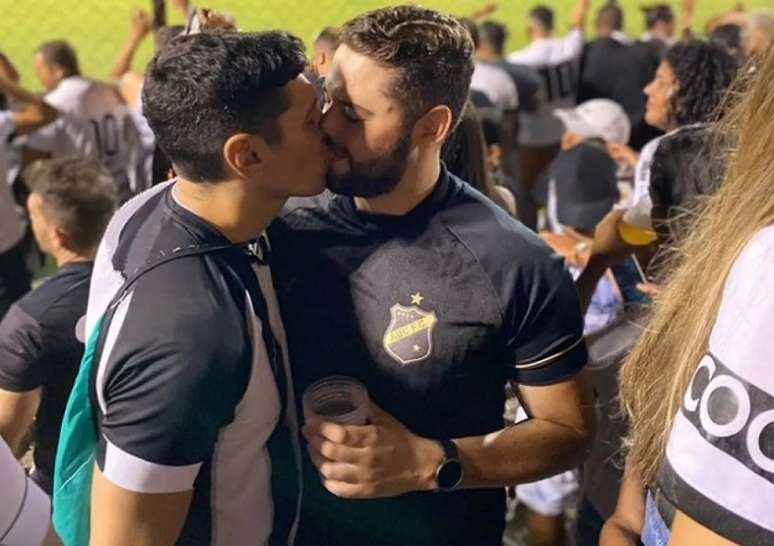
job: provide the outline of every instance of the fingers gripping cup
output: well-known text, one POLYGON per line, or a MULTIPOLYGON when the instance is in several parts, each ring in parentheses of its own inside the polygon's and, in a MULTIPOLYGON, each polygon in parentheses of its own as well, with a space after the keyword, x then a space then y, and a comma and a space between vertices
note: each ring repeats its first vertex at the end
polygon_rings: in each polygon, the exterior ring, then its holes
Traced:
POLYGON ((305 391, 302 398, 305 420, 313 417, 343 425, 363 425, 367 423, 369 399, 366 387, 361 383, 353 378, 342 376, 332 376, 317 381, 309 386, 305 391))

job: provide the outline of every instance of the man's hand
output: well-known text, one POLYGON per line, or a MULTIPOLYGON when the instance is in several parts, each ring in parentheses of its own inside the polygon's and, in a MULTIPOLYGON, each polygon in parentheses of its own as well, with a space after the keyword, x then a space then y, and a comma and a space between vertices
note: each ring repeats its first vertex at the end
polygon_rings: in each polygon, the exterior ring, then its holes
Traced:
POLYGON ((218 30, 223 31, 238 31, 236 21, 233 16, 219 11, 201 8, 197 10, 196 15, 199 21, 201 32, 218 30))
POLYGON ((130 36, 134 41, 139 42, 143 40, 151 31, 153 27, 153 22, 151 16, 147 11, 140 9, 133 9, 130 15, 130 36))
POLYGON ((433 489, 435 485, 435 472, 443 460, 443 451, 438 441, 422 438, 414 434, 389 414, 371 402, 369 413, 369 424, 364 426, 344 426, 325 421, 309 420, 302 430, 309 444, 308 449, 312 461, 319 472, 322 483, 332 493, 343 498, 371 498, 395 496, 412 491, 433 489))
POLYGON ((627 145, 623 144, 611 142, 607 144, 607 149, 609 153, 617 162, 632 166, 636 166, 639 160, 639 154, 627 145))
POLYGON ((187 18, 189 16, 190 4, 189 0, 172 0, 171 3, 172 7, 178 11, 183 17, 183 18, 187 18))

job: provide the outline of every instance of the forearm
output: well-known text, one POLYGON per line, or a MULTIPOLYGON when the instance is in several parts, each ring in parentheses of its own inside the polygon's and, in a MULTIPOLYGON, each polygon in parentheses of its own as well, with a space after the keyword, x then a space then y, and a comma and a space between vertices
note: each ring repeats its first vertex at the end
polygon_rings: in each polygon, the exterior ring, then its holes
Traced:
POLYGON ((0 94, 4 94, 21 104, 22 108, 12 113, 17 134, 25 134, 35 130, 53 121, 58 115, 56 109, 49 105, 40 97, 28 91, 6 77, 0 76, 0 94))
POLYGON ((614 515, 604 524, 600 537, 600 546, 637 546, 640 535, 626 526, 625 522, 621 521, 614 515))
POLYGON ((18 133, 24 133, 51 122, 57 117, 57 111, 40 97, 26 90, 13 81, 0 75, 0 93, 4 94, 8 96, 23 105, 22 109, 14 113, 15 120, 18 133))
POLYGON ((130 70, 136 52, 142 40, 142 38, 135 36, 130 36, 123 47, 111 71, 111 76, 114 80, 118 80, 120 78, 130 70))
POLYGON ((573 11, 572 27, 575 28, 584 29, 586 20, 589 10, 590 6, 590 0, 578 0, 576 4, 574 12, 573 11))
POLYGON ((501 487, 534 481, 557 474, 578 465, 585 457, 593 435, 591 427, 577 428, 534 418, 485 436, 457 439, 464 475, 462 487, 467 488, 501 487))
POLYGON ((587 264, 575 282, 579 297, 582 312, 585 314, 589 306, 594 293, 599 282, 607 270, 610 266, 609 260, 597 255, 592 254, 587 264))
POLYGON ((23 455, 29 444, 30 434, 40 401, 40 394, 38 389, 24 393, 18 393, 0 390, 0 436, 9 446, 17 458, 23 455))

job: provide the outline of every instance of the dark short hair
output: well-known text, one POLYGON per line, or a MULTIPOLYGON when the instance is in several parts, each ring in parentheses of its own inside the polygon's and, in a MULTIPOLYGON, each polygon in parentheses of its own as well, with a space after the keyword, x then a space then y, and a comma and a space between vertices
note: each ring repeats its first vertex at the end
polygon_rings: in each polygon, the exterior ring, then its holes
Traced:
POLYGON ((739 59, 742 57, 743 42, 743 35, 742 30, 737 24, 725 24, 717 27, 711 32, 709 37, 711 42, 724 48, 732 55, 739 59))
POLYGON ((670 23, 674 22, 675 16, 672 7, 667 4, 656 4, 658 5, 647 6, 642 8, 645 15, 646 28, 650 29, 660 22, 670 23))
POLYGON ((719 108, 724 102, 726 94, 738 71, 738 61, 721 46, 699 40, 693 40, 678 43, 668 50, 664 60, 674 71, 679 88, 671 97, 671 114, 675 125, 680 126, 711 121, 721 114, 719 108))
POLYGON ((157 53, 148 68, 143 88, 143 112, 156 137, 157 143, 170 159, 179 174, 192 181, 215 182, 224 180, 228 173, 221 153, 228 138, 237 133, 259 134, 271 144, 280 141, 275 119, 288 107, 283 87, 302 73, 306 65, 303 43, 296 37, 285 32, 241 33, 230 32, 217 32, 178 37, 157 53))
POLYGON ((77 55, 73 47, 66 40, 56 40, 43 43, 35 52, 41 54, 46 63, 59 67, 63 72, 66 77, 79 75, 80 71, 78 59, 77 55))
POLYGON ((622 9, 615 0, 611 0, 598 10, 597 15, 596 23, 598 27, 603 26, 618 31, 622 31, 624 24, 624 14, 622 9))
POLYGON ((340 42, 340 29, 333 27, 326 27, 319 33, 315 40, 315 44, 325 43, 335 50, 339 46, 340 42))
POLYGON ((342 43, 362 54, 398 71, 398 75, 391 90, 392 95, 399 100, 403 109, 404 121, 412 123, 433 107, 440 105, 447 105, 452 113, 454 127, 459 120, 469 94, 470 83, 474 67, 473 62, 474 47, 470 34, 457 18, 428 9, 412 6, 396 6, 368 12, 348 22, 342 30, 342 43))
POLYGON ((530 10, 529 17, 539 22, 548 33, 554 30, 554 13, 552 9, 543 5, 539 5, 530 10))
POLYGON ((485 21, 479 25, 478 29, 481 42, 485 42, 491 45, 497 54, 502 55, 505 50, 505 46, 508 36, 507 28, 503 24, 493 21, 485 21))
POLYGON ((108 171, 96 159, 77 157, 36 161, 25 170, 24 178, 30 191, 42 198, 47 220, 64 230, 69 236, 73 249, 81 252, 91 250, 97 246, 118 203, 116 184, 108 171))

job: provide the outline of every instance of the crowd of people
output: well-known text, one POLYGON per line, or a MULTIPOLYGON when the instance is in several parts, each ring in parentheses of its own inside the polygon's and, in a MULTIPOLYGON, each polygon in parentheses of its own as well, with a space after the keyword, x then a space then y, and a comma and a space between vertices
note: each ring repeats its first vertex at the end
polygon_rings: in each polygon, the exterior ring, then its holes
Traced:
POLYGON ((576 0, 567 34, 555 28, 553 9, 537 5, 527 15, 528 46, 508 53, 508 24, 496 20, 496 6, 454 16, 412 5, 377 9, 320 32, 308 57, 302 40, 285 31, 241 32, 232 16, 175 0, 188 24, 162 27, 138 9, 106 83, 81 75, 77 53, 65 40, 43 42, 32 59, 45 95, 22 89, 13 60, 0 56, 0 409, 0 545, 105 545, 492 546, 501 544, 515 506, 532 546, 774 545, 774 344, 774 89, 774 12, 733 10, 713 17, 702 34, 693 28, 694 1, 686 0, 679 15, 667 4, 644 8, 647 32, 637 40, 624 33, 624 10, 613 0, 597 10, 592 40, 585 35, 591 0, 576 0), (303 394, 330 378, 366 387, 368 416, 357 422, 309 412, 303 394), (156 53, 145 71, 132 71, 135 52, 154 33, 156 53), (38 284, 32 280, 45 255, 57 271, 38 284))

